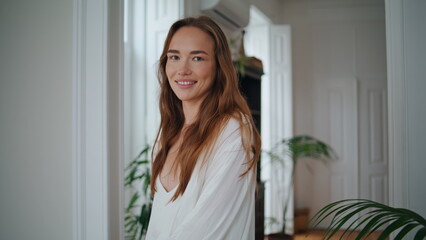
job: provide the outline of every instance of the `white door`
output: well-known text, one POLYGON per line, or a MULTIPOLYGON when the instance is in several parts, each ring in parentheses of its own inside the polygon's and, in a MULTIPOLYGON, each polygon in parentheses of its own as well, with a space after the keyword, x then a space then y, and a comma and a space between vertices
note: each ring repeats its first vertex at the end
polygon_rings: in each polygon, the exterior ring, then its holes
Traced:
MULTIPOLYGON (((270 28, 270 35, 269 39, 270 43, 270 60, 270 75, 269 94, 264 97, 269 97, 269 108, 270 112, 269 119, 270 129, 269 141, 272 147, 280 141, 293 135, 292 109, 292 89, 291 58, 291 30, 289 25, 272 25, 270 28)), ((294 210, 293 197, 293 189, 291 185, 291 165, 291 161, 288 157, 284 168, 276 167, 272 164, 271 175, 271 181, 269 194, 271 198, 271 216, 275 217, 280 220, 284 217, 282 215, 284 204, 288 199, 288 206, 285 218, 286 232, 290 234, 293 233, 294 210)), ((270 229, 275 231, 281 229, 270 229)))
POLYGON ((334 201, 351 198, 365 198, 387 203, 387 163, 386 146, 387 142, 386 85, 386 67, 384 17, 379 10, 361 14, 360 10, 350 9, 312 10, 312 78, 314 89, 314 134, 331 145, 337 153, 338 160, 327 166, 320 163, 315 164, 315 169, 313 177, 313 192, 312 209, 314 213, 327 204, 334 201))
POLYGON ((315 207, 319 209, 330 202, 345 199, 358 197, 358 178, 357 123, 357 80, 353 78, 342 78, 333 79, 321 78, 316 80, 322 83, 315 87, 316 97, 315 108, 315 136, 332 146, 338 158, 332 164, 326 165, 319 162, 314 163, 315 165, 314 179, 313 183, 315 187, 313 188, 315 199, 315 207))
POLYGON ((375 81, 361 82, 359 88, 359 102, 360 106, 359 111, 359 122, 360 130, 363 129, 365 130, 360 132, 359 138, 360 160, 360 198, 369 199, 387 204, 388 200, 388 184, 387 137, 387 103, 386 84, 385 79, 378 79, 375 81))
MULTIPOLYGON (((291 61, 291 33, 289 25, 272 25, 268 23, 250 25, 247 29, 247 34, 245 40, 245 44, 248 56, 254 56, 262 60, 265 74, 262 77, 262 124, 262 147, 265 151, 269 149, 282 139, 292 136, 292 94, 291 61)), ((274 167, 267 156, 263 154, 262 159, 262 167, 261 171, 262 179, 265 183, 265 216, 266 234, 280 231, 283 217, 283 203, 290 193, 290 202, 286 216, 286 228, 289 233, 293 233, 293 191, 289 191, 290 187, 290 177, 291 173, 290 168, 283 169, 281 165, 274 167), (270 225, 270 217, 278 220, 279 224, 270 225)))

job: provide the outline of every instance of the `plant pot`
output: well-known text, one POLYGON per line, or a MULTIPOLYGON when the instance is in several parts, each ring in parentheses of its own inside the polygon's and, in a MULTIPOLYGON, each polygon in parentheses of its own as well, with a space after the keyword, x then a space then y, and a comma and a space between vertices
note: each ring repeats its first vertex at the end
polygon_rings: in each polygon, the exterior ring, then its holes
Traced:
POLYGON ((308 230, 309 215, 310 209, 308 208, 297 208, 295 211, 294 229, 296 233, 305 232, 308 230))
POLYGON ((275 234, 271 234, 267 235, 268 238, 266 239, 271 240, 293 240, 295 236, 281 233, 273 233, 275 234))

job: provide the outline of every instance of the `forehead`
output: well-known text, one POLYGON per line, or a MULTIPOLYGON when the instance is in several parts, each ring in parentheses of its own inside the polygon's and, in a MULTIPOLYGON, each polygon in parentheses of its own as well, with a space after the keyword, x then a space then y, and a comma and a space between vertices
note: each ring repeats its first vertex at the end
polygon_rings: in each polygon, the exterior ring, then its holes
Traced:
POLYGON ((198 50, 202 50, 212 52, 214 48, 214 44, 213 40, 210 35, 200 29, 196 27, 182 27, 173 35, 168 49, 172 49, 182 51, 189 50, 187 51, 198 50))

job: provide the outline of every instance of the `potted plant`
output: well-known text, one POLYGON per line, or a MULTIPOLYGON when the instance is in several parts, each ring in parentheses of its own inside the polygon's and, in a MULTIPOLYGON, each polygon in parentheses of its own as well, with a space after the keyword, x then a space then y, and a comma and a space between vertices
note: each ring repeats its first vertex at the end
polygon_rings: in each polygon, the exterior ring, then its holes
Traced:
POLYGON ((356 235, 356 239, 364 239, 380 228, 385 227, 378 237, 378 240, 385 240, 391 233, 396 232, 394 240, 404 239, 407 234, 415 231, 414 240, 422 240, 426 238, 426 220, 418 214, 410 210, 402 208, 395 208, 369 200, 359 199, 348 199, 332 203, 324 207, 311 219, 312 223, 316 226, 326 218, 333 215, 332 219, 322 239, 329 239, 339 231, 346 223, 350 226, 341 234, 341 239, 352 234, 356 235), (357 229, 361 229, 357 233, 353 232, 357 229), (352 226, 354 230, 347 230, 351 228, 352 226))
MULTIPOLYGON (((326 162, 334 158, 334 154, 332 148, 325 143, 311 136, 304 135, 300 136, 297 136, 282 140, 270 151, 266 152, 271 158, 272 162, 277 162, 285 166, 286 157, 291 160, 291 173, 289 177, 290 186, 283 202, 283 212, 282 227, 280 232, 268 235, 268 239, 272 240, 287 239, 293 239, 293 236, 286 234, 286 215, 289 205, 290 198, 293 187, 295 168, 300 159, 304 158, 326 162)), ((273 221, 278 222, 275 218, 273 221)))
POLYGON ((138 155, 133 161, 129 163, 125 170, 127 174, 125 178, 125 186, 133 190, 133 193, 125 210, 126 215, 125 218, 125 223, 126 239, 135 240, 141 240, 145 235, 147 230, 152 208, 152 197, 149 190, 151 176, 149 155, 150 151, 150 146, 147 145, 138 155), (136 190, 136 186, 140 187, 142 191, 136 190))

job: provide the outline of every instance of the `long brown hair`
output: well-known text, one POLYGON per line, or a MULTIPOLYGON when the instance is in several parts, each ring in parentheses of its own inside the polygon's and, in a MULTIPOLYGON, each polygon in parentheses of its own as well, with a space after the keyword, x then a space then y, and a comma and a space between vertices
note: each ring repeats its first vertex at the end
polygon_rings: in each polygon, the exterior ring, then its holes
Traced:
POLYGON ((243 143, 247 158, 247 169, 241 176, 245 175, 251 170, 256 171, 256 164, 259 158, 261 140, 258 132, 255 127, 249 107, 239 90, 237 75, 231 59, 231 54, 226 37, 218 25, 208 17, 201 16, 196 18, 190 17, 179 20, 172 25, 167 35, 162 53, 159 61, 158 78, 161 89, 160 96, 160 104, 161 121, 160 126, 153 149, 157 148, 155 158, 153 150, 153 157, 151 181, 151 191, 154 195, 156 191, 156 181, 165 163, 168 153, 176 138, 183 128, 185 118, 181 101, 175 94, 169 84, 166 73, 167 53, 172 37, 182 27, 196 27, 208 34, 213 39, 216 64, 215 80, 201 105, 195 122, 186 129, 183 142, 177 154, 176 163, 180 171, 178 187, 171 201, 176 200, 185 190, 201 153, 210 151, 226 122, 231 118, 238 119, 243 143))

